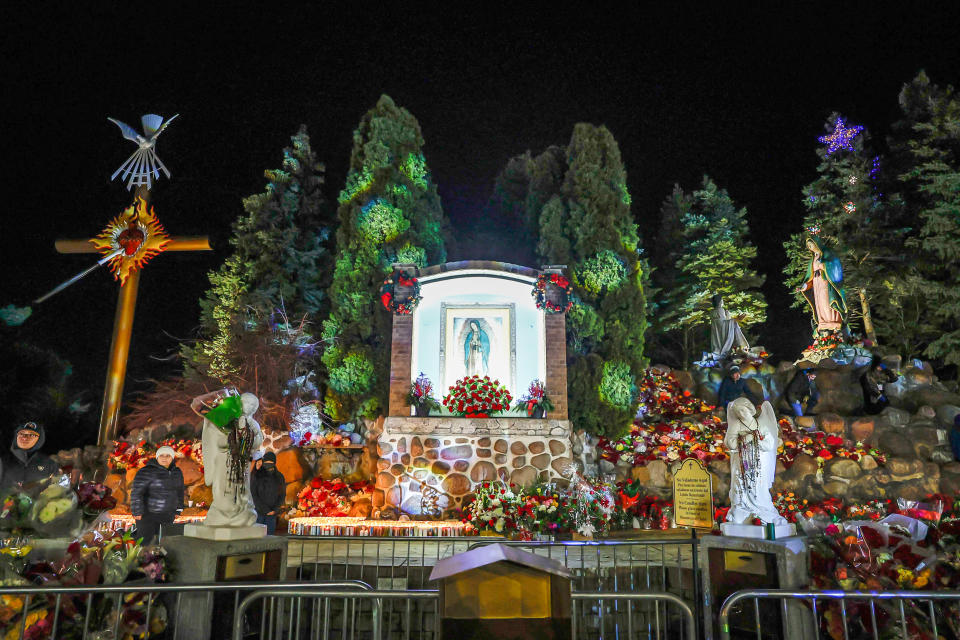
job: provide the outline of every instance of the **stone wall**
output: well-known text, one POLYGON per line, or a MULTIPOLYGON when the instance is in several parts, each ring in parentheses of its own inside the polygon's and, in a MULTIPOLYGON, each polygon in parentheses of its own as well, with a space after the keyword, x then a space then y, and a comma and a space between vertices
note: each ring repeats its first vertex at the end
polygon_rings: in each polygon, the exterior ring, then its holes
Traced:
POLYGON ((461 507, 476 483, 497 480, 523 486, 560 478, 572 462, 570 440, 570 423, 565 420, 506 418, 483 419, 391 417, 385 421, 383 431, 379 436, 379 456, 373 504, 375 510, 393 506, 403 513, 416 515, 421 513, 422 482, 441 493, 438 502, 439 509, 461 507))

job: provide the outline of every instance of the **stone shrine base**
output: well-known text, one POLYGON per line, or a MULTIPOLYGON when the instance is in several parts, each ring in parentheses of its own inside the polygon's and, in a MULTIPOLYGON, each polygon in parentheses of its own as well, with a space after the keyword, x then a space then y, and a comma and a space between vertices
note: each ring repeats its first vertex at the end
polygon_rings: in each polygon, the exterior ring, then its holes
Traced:
POLYGON ((407 514, 420 514, 425 503, 424 492, 438 491, 437 506, 441 509, 460 506, 475 484, 485 481, 499 481, 525 486, 561 478, 572 462, 570 437, 571 429, 569 420, 539 419, 513 417, 470 419, 455 417, 392 417, 386 419, 379 440, 379 461, 373 503, 375 509, 392 506, 407 514))
POLYGON ((184 527, 184 537, 197 538, 216 541, 226 541, 247 540, 263 538, 267 535, 267 527, 263 524, 257 524, 241 527, 209 526, 201 524, 186 524, 184 527))
MULTIPOLYGON (((720 523, 721 534, 725 536, 729 536, 762 539, 766 539, 766 528, 764 525, 742 524, 728 522, 720 523)), ((796 525, 789 523, 785 524, 775 525, 775 539, 779 539, 789 537, 796 536, 796 525)))

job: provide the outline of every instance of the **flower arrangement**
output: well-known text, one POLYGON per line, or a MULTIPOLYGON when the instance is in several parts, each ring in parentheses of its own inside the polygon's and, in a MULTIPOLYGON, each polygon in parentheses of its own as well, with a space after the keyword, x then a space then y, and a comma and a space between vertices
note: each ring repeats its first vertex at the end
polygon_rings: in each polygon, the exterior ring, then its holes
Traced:
POLYGON ((636 420, 628 434, 616 439, 598 438, 597 448, 601 457, 615 463, 622 461, 630 462, 634 466, 642 466, 651 461, 658 459, 670 463, 694 457, 705 463, 710 461, 727 459, 729 455, 723 443, 726 427, 726 423, 714 415, 704 415, 700 420, 662 422, 650 425, 636 420))
POLYGON ((349 483, 341 479, 325 480, 317 476, 299 492, 297 498, 298 502, 295 510, 290 513, 290 517, 343 517, 349 515, 351 503, 362 498, 371 498, 374 488, 374 484, 366 481, 349 483))
POLYGON ((560 274, 540 274, 535 283, 532 293, 537 308, 551 314, 562 313, 569 311, 573 304, 572 296, 573 292, 573 287, 568 278, 560 274), (558 304, 552 302, 547 299, 546 291, 548 283, 559 289, 562 293, 560 303, 558 304))
POLYGON ((437 411, 441 411, 441 405, 433 396, 433 385, 429 379, 422 371, 412 384, 405 400, 410 405, 416 407, 418 416, 422 410, 427 414, 432 410, 437 411))
POLYGON ((649 368, 640 382, 638 390, 640 405, 638 412, 638 416, 645 421, 650 422, 675 419, 690 415, 711 411, 714 407, 693 396, 691 392, 683 389, 679 381, 672 372, 663 372, 653 368, 649 368))
POLYGON ((388 310, 399 315, 410 315, 422 298, 420 294, 420 285, 417 278, 404 271, 400 271, 395 276, 391 276, 384 280, 379 293, 382 304, 388 310), (396 285, 412 288, 411 294, 403 297, 396 296, 396 285))
POLYGON ((555 407, 545 392, 545 386, 541 380, 536 379, 531 382, 526 395, 518 399, 515 405, 514 409, 518 411, 523 410, 530 417, 542 417, 545 413, 553 410, 555 407), (535 416, 535 412, 540 415, 535 416))
POLYGON ((104 511, 108 511, 116 507, 117 503, 116 498, 112 496, 112 490, 108 487, 101 483, 95 482, 84 482, 79 485, 77 492, 80 507, 86 517, 95 517, 104 511))
POLYGON ((491 414, 509 410, 513 398, 508 390, 497 380, 491 381, 489 376, 482 376, 475 375, 462 378, 449 388, 449 393, 443 398, 443 406, 452 413, 471 418, 487 418, 491 414))
POLYGON ((202 442, 198 439, 187 439, 169 438, 158 443, 150 443, 143 441, 134 444, 124 441, 115 441, 113 450, 108 456, 108 467, 114 471, 123 471, 142 468, 149 460, 153 458, 157 449, 162 446, 170 446, 175 450, 177 458, 183 458, 192 459, 200 464, 202 473, 202 442))
POLYGON ((524 497, 522 491, 514 492, 513 487, 497 482, 484 482, 475 489, 475 498, 468 508, 465 520, 471 522, 476 529, 482 531, 486 530, 498 533, 508 533, 527 528, 521 525, 521 514, 524 497))
POLYGON ((880 464, 884 464, 887 458, 883 452, 875 448, 868 448, 862 443, 854 443, 837 435, 829 434, 822 431, 807 432, 802 435, 794 429, 789 420, 781 419, 779 423, 783 444, 778 450, 778 457, 787 466, 791 465, 798 455, 805 454, 815 458, 818 464, 818 477, 822 479, 822 471, 826 462, 834 458, 847 458, 854 461, 859 461, 863 456, 870 455, 880 464))

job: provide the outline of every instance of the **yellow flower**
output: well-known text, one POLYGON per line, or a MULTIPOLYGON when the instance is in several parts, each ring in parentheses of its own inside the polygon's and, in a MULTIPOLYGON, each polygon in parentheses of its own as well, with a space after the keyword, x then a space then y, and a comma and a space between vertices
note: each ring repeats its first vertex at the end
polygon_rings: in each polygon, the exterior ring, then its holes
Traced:
POLYGON ((921 575, 913 583, 916 588, 922 588, 926 586, 930 582, 927 576, 921 575))

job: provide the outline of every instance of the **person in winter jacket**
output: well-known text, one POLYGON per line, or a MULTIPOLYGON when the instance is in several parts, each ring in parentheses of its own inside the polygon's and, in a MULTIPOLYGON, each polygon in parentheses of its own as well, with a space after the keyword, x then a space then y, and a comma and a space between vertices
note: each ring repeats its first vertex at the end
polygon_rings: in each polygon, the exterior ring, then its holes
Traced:
POLYGON ((162 524, 173 524, 176 515, 183 510, 184 482, 182 471, 174 464, 175 452, 170 446, 163 446, 157 450, 155 458, 138 471, 134 478, 130 499, 131 510, 137 524, 135 536, 142 539, 142 545, 150 544, 162 524))
POLYGON ((860 383, 863 390, 865 413, 872 415, 879 414, 889 403, 884 388, 884 384, 896 382, 898 377, 894 372, 889 370, 882 362, 874 361, 867 372, 861 376, 860 383))
POLYGON ((2 463, 2 479, 0 485, 4 490, 42 480, 59 471, 59 467, 51 458, 40 451, 45 441, 45 434, 43 426, 35 422, 26 422, 17 429, 10 448, 11 454, 5 457, 2 463))
POLYGON ((747 385, 746 380, 741 377, 741 373, 738 366, 732 366, 728 374, 721 383, 718 393, 718 400, 719 406, 725 409, 730 402, 740 397, 747 397, 754 405, 758 405, 762 402, 750 389, 747 385))
POLYGON ((261 467, 255 470, 251 477, 251 494, 257 514, 257 523, 266 525, 268 535, 273 535, 276 529, 277 515, 285 501, 286 493, 286 482, 284 476, 276 468, 276 453, 268 452, 263 455, 261 467))
POLYGON ((806 369, 797 372, 787 387, 784 395, 787 402, 791 407, 797 418, 809 413, 819 400, 819 394, 815 382, 817 372, 813 369, 806 369), (807 402, 804 408, 804 401, 807 402))

